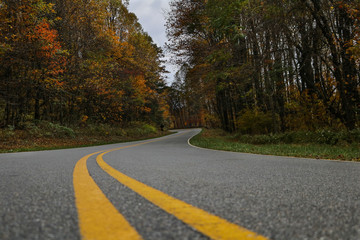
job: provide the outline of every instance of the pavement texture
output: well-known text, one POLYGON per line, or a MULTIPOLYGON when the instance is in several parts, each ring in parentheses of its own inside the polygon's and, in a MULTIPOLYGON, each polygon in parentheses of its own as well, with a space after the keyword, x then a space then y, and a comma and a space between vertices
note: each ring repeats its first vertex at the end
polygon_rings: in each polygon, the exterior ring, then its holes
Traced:
MULTIPOLYGON (((188 145, 188 139, 201 130, 179 130, 178 134, 168 136, 159 141, 107 153, 103 158, 109 165, 130 177, 183 201, 271 239, 277 240, 302 239, 331 239, 356 240, 360 239, 360 163, 281 157, 216 151, 196 148, 188 145)), ((135 144, 133 142, 95 147, 37 152, 0 154, 0 239, 80 239, 73 186, 73 169, 78 160, 89 153, 135 144)), ((87 164, 90 174, 100 188, 119 211, 141 235, 145 239, 208 239, 208 238, 146 200, 118 182, 102 170, 96 163, 95 156, 91 156, 87 164)))

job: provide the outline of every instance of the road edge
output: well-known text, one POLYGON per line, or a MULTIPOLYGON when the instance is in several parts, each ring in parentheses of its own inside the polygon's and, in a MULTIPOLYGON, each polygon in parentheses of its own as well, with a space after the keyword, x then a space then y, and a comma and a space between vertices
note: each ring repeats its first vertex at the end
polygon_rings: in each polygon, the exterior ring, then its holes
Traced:
MULTIPOLYGON (((209 148, 205 148, 197 146, 194 145, 190 143, 190 140, 194 137, 201 133, 201 130, 200 132, 188 138, 187 142, 189 146, 202 150, 216 151, 218 152, 237 153, 248 154, 262 156, 269 156, 285 158, 294 159, 294 158, 299 159, 313 160, 318 161, 318 160, 334 162, 351 163, 360 163, 360 162, 356 161, 341 160, 335 159, 320 159, 301 157, 287 156, 283 156, 267 154, 248 153, 246 152, 237 152, 222 150, 213 149, 209 148)), ((202 128, 195 128, 197 129, 201 129, 202 131, 202 128)))

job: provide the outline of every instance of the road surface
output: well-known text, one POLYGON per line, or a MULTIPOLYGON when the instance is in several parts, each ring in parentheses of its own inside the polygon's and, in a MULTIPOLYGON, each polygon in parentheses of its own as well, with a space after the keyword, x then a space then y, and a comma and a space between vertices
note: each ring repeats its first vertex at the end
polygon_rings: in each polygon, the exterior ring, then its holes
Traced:
POLYGON ((268 156, 207 150, 193 147, 188 144, 188 139, 200 131, 199 130, 180 130, 175 134, 158 139, 86 148, 6 154, 0 154, 0 239, 132 239, 271 239, 278 240, 301 239, 331 239, 356 240, 360 239, 360 163, 268 156))

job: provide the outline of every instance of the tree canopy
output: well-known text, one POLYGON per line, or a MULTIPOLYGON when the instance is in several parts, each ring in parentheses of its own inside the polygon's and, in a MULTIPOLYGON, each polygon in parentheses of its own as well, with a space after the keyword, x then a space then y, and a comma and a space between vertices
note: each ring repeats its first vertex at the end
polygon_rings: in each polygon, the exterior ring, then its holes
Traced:
POLYGON ((44 120, 66 124, 78 124, 87 122, 124 124, 134 121, 163 122, 167 117, 167 106, 163 90, 165 83, 162 74, 164 70, 162 59, 163 55, 162 51, 142 28, 136 16, 128 10, 128 1, 114 0, 86 1, 74 0, 0 0, 0 126, 10 126, 21 127, 24 122, 44 120))
POLYGON ((172 88, 171 106, 174 113, 181 108, 188 112, 187 117, 183 122, 196 118, 201 120, 204 125, 219 126, 228 131, 240 131, 252 133, 260 133, 294 130, 314 130, 318 128, 343 128, 352 129, 359 126, 360 114, 359 47, 359 18, 360 2, 347 0, 334 1, 324 0, 289 0, 285 1, 273 0, 172 0, 167 22, 167 33, 170 42, 168 48, 174 55, 176 60, 183 68, 172 88), (196 96, 196 105, 193 104, 192 96, 196 96))

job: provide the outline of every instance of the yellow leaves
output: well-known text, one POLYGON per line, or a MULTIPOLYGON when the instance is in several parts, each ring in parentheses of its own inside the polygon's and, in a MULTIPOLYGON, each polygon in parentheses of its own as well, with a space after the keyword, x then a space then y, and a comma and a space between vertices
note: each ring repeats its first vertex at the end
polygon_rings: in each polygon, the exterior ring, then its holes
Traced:
POLYGON ((112 48, 112 54, 115 59, 113 60, 117 60, 120 61, 124 64, 130 64, 135 62, 135 59, 133 58, 134 50, 134 46, 133 46, 127 42, 120 42, 115 35, 114 37, 113 35, 114 43, 113 41, 114 44, 112 48))
POLYGON ((11 49, 11 45, 4 43, 0 43, 0 56, 6 52, 9 51, 11 51, 12 47, 11 49))
POLYGON ((150 113, 151 112, 151 108, 144 106, 143 106, 139 109, 142 109, 140 110, 146 113, 150 113))
POLYGON ((81 123, 86 123, 86 121, 87 121, 89 117, 87 115, 83 115, 83 117, 81 119, 81 123))
POLYGON ((132 77, 131 76, 132 93, 132 97, 131 95, 132 101, 132 107, 134 107, 140 112, 146 113, 150 113, 151 112, 151 108, 146 105, 150 102, 149 100, 154 98, 154 91, 147 86, 146 81, 143 75, 137 75, 132 77))
POLYGON ((133 76, 133 80, 132 83, 135 90, 136 88, 139 92, 143 92, 147 90, 146 82, 143 75, 138 75, 134 77, 133 76))

